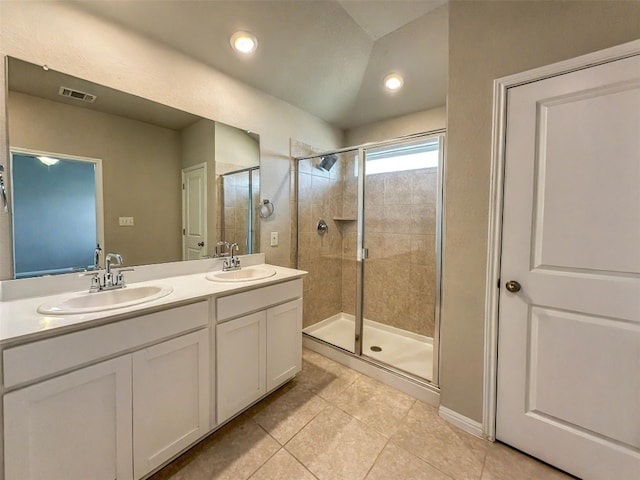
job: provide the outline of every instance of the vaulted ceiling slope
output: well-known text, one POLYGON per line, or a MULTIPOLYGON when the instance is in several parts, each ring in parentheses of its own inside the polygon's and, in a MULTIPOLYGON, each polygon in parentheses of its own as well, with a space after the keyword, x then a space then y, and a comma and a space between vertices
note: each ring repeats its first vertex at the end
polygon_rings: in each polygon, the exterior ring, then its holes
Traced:
POLYGON ((199 1, 163 0, 98 1, 76 0, 74 5, 162 43, 256 88, 288 102, 342 129, 346 129, 377 121, 444 105, 446 96, 448 40, 448 0, 264 0, 258 1, 212 0, 199 1), (230 49, 229 38, 237 30, 246 30, 256 35, 259 41, 258 51, 251 58, 241 58, 230 49), (385 75, 393 71, 402 74, 405 80, 404 89, 393 94, 385 91, 382 82, 385 75))

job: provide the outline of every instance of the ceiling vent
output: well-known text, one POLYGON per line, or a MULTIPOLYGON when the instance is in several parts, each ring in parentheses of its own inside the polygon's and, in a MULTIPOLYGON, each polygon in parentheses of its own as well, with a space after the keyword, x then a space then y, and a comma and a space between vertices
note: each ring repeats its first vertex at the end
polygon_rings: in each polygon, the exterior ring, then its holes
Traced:
POLYGON ((84 92, 72 89, 67 87, 61 86, 59 89, 59 95, 72 98, 89 103, 93 103, 96 99, 96 95, 94 95, 84 92))

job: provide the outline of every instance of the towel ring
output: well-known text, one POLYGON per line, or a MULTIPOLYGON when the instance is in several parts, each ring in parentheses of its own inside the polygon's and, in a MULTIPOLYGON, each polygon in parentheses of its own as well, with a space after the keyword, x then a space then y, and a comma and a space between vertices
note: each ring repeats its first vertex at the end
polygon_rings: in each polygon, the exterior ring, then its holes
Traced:
POLYGON ((258 211, 260 218, 267 218, 271 216, 274 212, 275 207, 273 203, 268 199, 263 199, 259 205, 258 207, 258 211))

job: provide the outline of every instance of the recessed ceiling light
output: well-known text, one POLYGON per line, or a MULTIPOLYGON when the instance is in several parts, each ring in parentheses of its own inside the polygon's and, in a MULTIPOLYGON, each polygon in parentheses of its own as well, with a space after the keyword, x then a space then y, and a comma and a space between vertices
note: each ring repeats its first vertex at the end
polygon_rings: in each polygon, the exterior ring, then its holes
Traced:
POLYGON ((233 48, 238 52, 247 55, 252 53, 257 49, 258 42, 257 38, 252 34, 248 32, 242 31, 238 31, 231 36, 230 43, 233 48))
POLYGON ((392 91, 397 91, 403 86, 404 82, 403 77, 396 73, 389 73, 384 79, 384 84, 386 89, 392 91))

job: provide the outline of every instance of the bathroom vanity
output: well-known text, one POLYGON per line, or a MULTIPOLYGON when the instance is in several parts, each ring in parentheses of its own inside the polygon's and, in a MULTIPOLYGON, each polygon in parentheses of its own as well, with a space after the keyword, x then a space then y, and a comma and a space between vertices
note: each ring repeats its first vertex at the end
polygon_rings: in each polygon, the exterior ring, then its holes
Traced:
MULTIPOLYGON (((306 272, 261 264, 242 268, 248 272, 268 268, 276 272, 269 277, 245 280, 252 275, 223 281, 211 281, 211 270, 185 274, 182 264, 179 275, 160 277, 158 266, 142 267, 154 270, 153 279, 132 284, 127 289, 160 285, 171 292, 153 300, 119 308, 61 315, 38 314, 38 306, 66 302, 71 297, 85 294, 58 293, 44 297, 18 298, 0 302, 0 331, 4 417, 4 459, 6 480, 49 479, 139 479, 145 477, 239 413, 292 378, 301 368, 302 278, 306 272)), ((214 265, 214 260, 189 262, 202 270, 202 264, 214 265)))

